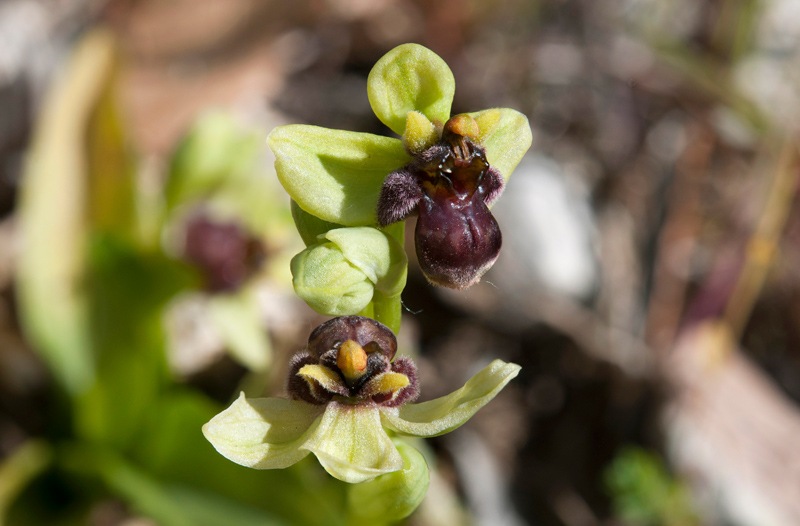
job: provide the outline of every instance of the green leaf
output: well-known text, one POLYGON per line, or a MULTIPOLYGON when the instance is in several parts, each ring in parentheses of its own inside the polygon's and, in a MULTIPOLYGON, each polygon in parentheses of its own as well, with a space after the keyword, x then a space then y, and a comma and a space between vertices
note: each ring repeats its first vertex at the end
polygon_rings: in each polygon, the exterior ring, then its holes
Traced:
POLYGON ((235 359, 253 371, 265 371, 272 362, 272 348, 259 312, 257 301, 250 288, 245 288, 234 294, 219 294, 211 296, 209 303, 210 314, 215 326, 220 333, 227 349, 235 359))
POLYGON ((97 234, 91 240, 86 278, 84 284, 90 308, 91 345, 96 368, 95 382, 75 399, 75 431, 81 438, 114 446, 123 450, 134 442, 142 420, 151 409, 170 381, 165 354, 165 340, 162 317, 167 302, 179 291, 190 284, 192 276, 186 266, 159 253, 140 252, 137 248, 111 234, 97 234))
POLYGON ((692 507, 690 490, 683 481, 672 476, 662 460, 657 454, 640 448, 628 446, 619 451, 604 473, 605 483, 611 494, 613 507, 616 515, 627 523, 640 525, 687 526, 699 524, 699 520, 692 507))
POLYGON ((281 526, 287 524, 268 511, 243 503, 222 495, 185 484, 167 482, 156 477, 111 451, 81 446, 66 448, 73 469, 88 474, 96 474, 118 495, 123 497, 134 510, 157 521, 161 526, 227 526, 231 524, 246 526, 281 526))
POLYGON ((285 468, 299 461, 309 453, 308 449, 300 449, 304 444, 308 435, 314 432, 322 408, 300 401, 277 398, 266 398, 246 399, 243 393, 234 403, 203 426, 203 434, 220 454, 237 464, 258 469, 276 469, 285 468))
POLYGON ((429 401, 416 404, 407 404, 398 408, 386 408, 381 410, 384 424, 387 428, 409 435, 424 437, 431 437, 447 433, 461 426, 480 409, 494 398, 507 383, 519 374, 520 366, 512 363, 507 363, 500 360, 495 360, 468 380, 464 386, 451 394, 429 401))
POLYGON ((495 108, 468 114, 477 120, 480 132, 479 140, 486 149, 487 161, 499 171, 506 181, 532 144, 532 136, 531 129, 526 116, 515 110, 504 108, 495 108))
POLYGON ((375 224, 377 200, 384 180, 390 173, 408 163, 410 159, 400 140, 363 133, 334 130, 305 125, 288 125, 276 128, 269 134, 268 143, 276 157, 275 167, 279 180, 288 194, 303 210, 323 220, 347 226, 366 226, 375 224))
POLYGON ((90 383, 94 374, 87 327, 85 299, 81 285, 84 270, 85 226, 88 196, 87 153, 86 139, 91 115, 111 76, 115 57, 113 36, 105 32, 90 32, 77 46, 67 68, 46 99, 36 129, 26 166, 25 181, 20 198, 19 216, 21 235, 25 240, 18 261, 18 293, 23 325, 28 337, 47 362, 57 381, 73 394, 83 391, 90 383))
POLYGON ((430 476, 427 464, 423 456, 418 450, 402 441, 395 440, 395 445, 403 460, 402 470, 378 476, 373 480, 348 486, 348 505, 351 515, 366 524, 394 523, 410 515, 421 503, 426 496, 430 481, 430 476))
POLYGON ((366 481, 383 474, 397 471, 403 468, 403 460, 394 444, 381 426, 380 412, 374 407, 346 405, 332 402, 327 407, 319 425, 303 447, 313 452, 325 470, 334 477, 347 483, 357 483, 366 481))
POLYGON ((369 74, 367 87, 369 100, 375 115, 399 136, 404 134, 408 112, 419 111, 431 121, 443 125, 449 117, 455 90, 455 81, 451 70, 441 58, 429 49, 417 44, 403 44, 390 51, 376 63, 369 74))

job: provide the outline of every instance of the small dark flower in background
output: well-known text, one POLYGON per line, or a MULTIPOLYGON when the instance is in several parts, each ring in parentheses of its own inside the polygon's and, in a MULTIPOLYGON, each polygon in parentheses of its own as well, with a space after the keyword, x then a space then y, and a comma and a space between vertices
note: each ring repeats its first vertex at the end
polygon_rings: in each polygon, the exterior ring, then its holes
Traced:
POLYGON ((478 143, 479 128, 475 120, 470 115, 462 114, 450 118, 444 126, 441 141, 415 155, 411 163, 390 174, 384 183, 379 197, 377 213, 379 224, 385 226, 417 213, 418 217, 415 233, 415 245, 420 266, 430 283, 457 289, 465 288, 477 282, 496 260, 502 243, 500 228, 488 207, 499 197, 504 185, 502 175, 487 162, 484 148, 478 143))
POLYGON ((245 231, 242 227, 235 223, 214 220, 205 215, 196 215, 189 220, 185 232, 185 240, 183 255, 187 261, 199 267, 204 279, 206 288, 213 292, 226 292, 235 290, 257 271, 263 262, 265 255, 265 249, 262 242, 245 231))
POLYGON ((289 370, 288 390, 291 397, 314 404, 326 404, 335 398, 342 403, 353 404, 377 404, 388 407, 395 407, 414 400, 419 394, 416 367, 408 357, 402 357, 393 361, 397 348, 396 338, 389 328, 369 318, 358 316, 346 316, 333 319, 317 327, 310 335, 307 348, 292 359, 289 370))

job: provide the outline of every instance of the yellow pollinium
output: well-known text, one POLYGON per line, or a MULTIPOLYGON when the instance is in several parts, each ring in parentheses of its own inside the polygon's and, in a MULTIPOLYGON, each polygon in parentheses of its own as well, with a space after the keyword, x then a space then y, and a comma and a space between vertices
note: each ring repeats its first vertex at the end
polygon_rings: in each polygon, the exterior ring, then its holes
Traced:
POLYGON ((352 381, 360 378, 367 372, 367 353, 360 344, 352 340, 347 340, 340 346, 337 358, 337 366, 347 381, 352 381))

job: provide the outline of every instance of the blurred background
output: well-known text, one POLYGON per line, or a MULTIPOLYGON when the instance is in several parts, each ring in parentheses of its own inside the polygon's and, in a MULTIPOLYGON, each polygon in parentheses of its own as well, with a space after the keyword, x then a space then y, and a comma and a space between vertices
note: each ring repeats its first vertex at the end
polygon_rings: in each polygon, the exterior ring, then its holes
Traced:
POLYGON ((0 525, 173 525, 346 524, 346 488, 323 474, 313 460, 281 472, 250 471, 223 460, 200 435, 200 426, 242 390, 253 396, 282 393, 286 361, 321 319, 293 295, 287 261, 302 248, 263 139, 274 126, 292 121, 387 135, 366 101, 366 77, 374 62, 398 43, 419 42, 446 59, 457 80, 453 113, 508 106, 528 115, 534 143, 494 209, 505 238, 500 258, 481 283, 463 293, 430 287, 411 262, 401 345, 421 366, 422 400, 448 393, 496 356, 523 365, 522 374, 462 430, 426 442, 433 483, 427 499, 408 521, 412 525, 795 525, 800 523, 800 214, 798 204, 800 93, 800 4, 791 0, 495 0, 293 0, 3 0, 0 4, 0 525))

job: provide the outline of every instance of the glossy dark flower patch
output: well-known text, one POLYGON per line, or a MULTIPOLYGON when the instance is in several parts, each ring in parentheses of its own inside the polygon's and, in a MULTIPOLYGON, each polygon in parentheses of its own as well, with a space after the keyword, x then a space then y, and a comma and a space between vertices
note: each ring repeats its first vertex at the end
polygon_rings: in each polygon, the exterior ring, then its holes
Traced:
POLYGON ((420 266, 430 283, 457 289, 465 288, 477 282, 496 260, 502 243, 502 236, 498 225, 488 207, 501 193, 504 185, 502 175, 487 162, 484 148, 477 141, 478 129, 474 119, 467 115, 456 115, 445 124, 440 142, 415 155, 412 162, 388 176, 381 189, 377 212, 379 224, 384 226, 417 214, 418 218, 415 233, 415 245, 420 266))

